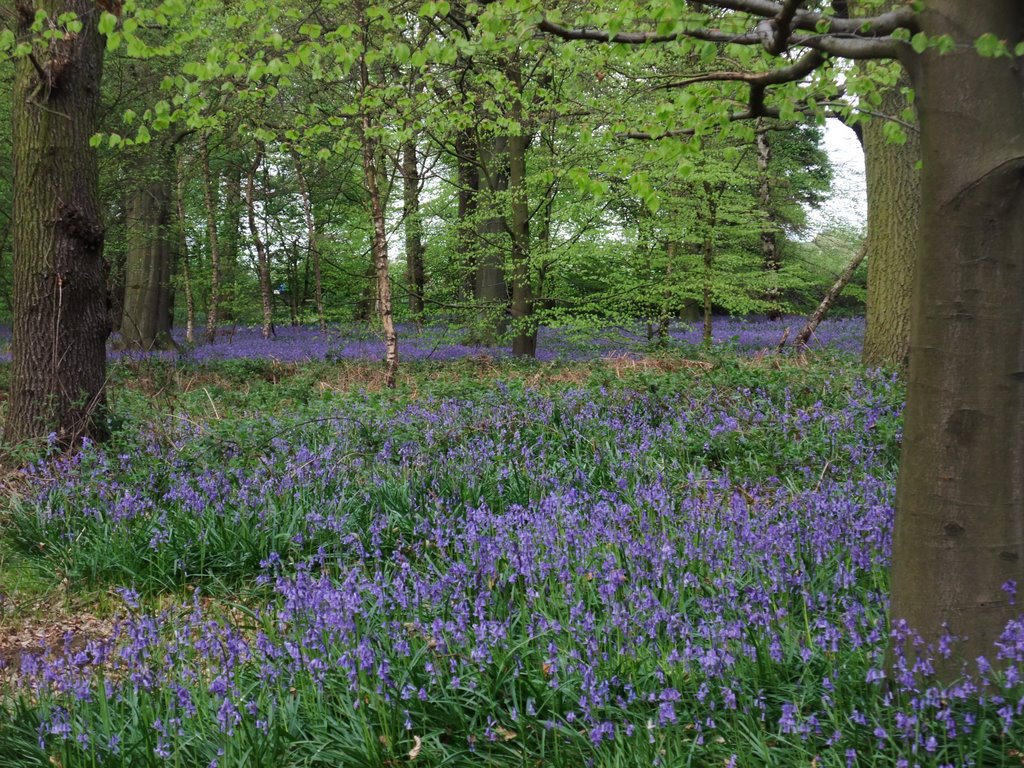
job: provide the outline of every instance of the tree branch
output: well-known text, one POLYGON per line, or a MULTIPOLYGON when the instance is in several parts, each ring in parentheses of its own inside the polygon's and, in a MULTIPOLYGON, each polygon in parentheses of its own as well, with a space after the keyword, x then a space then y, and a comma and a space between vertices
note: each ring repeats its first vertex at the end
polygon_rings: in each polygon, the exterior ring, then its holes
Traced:
POLYGON ((918 30, 917 13, 908 5, 873 17, 851 19, 800 10, 803 0, 786 0, 782 3, 771 0, 704 0, 704 4, 721 9, 746 13, 763 19, 748 33, 733 34, 710 28, 686 29, 667 33, 645 32, 620 32, 613 35, 595 28, 570 28, 543 18, 538 25, 539 30, 563 39, 636 45, 669 42, 689 38, 721 43, 748 45, 762 45, 770 54, 779 55, 794 46, 803 46, 824 53, 855 59, 895 58, 901 44, 890 36, 896 29, 905 28, 913 32, 918 30), (813 32, 813 35, 796 35, 795 31, 813 32))
POLYGON ((582 40, 595 42, 616 43, 639 45, 654 43, 672 42, 684 38, 691 38, 723 43, 756 44, 761 40, 753 33, 737 35, 710 29, 689 30, 662 34, 651 32, 623 32, 613 35, 594 28, 572 29, 544 19, 537 25, 540 30, 566 40, 582 40))

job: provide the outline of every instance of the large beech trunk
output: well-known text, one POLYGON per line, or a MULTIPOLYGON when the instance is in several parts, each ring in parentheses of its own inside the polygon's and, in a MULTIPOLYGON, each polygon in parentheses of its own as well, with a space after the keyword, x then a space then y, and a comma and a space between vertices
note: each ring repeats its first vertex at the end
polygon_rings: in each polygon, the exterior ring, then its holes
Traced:
MULTIPOLYGON (((993 644, 1008 620, 1021 614, 1021 595, 1015 601, 1002 587, 1011 580, 1024 589, 1024 129, 1024 73, 1007 58, 980 58, 972 45, 983 33, 997 33, 1013 49, 1024 33, 1024 5, 1017 0, 966 3, 959 0, 930 0, 921 16, 923 31, 930 37, 947 33, 958 43, 954 52, 943 55, 930 51, 918 57, 907 50, 905 61, 917 94, 923 163, 921 227, 912 304, 908 397, 896 506, 892 583, 892 618, 905 621, 931 641, 941 636, 946 621, 952 634, 968 638, 958 649, 969 660, 994 654, 993 644)), ((946 664, 939 674, 952 677, 955 665, 946 664)))
MULTIPOLYGON (((13 145, 13 327, 11 376, 4 441, 8 445, 54 433, 62 444, 72 444, 84 436, 104 437, 105 343, 110 331, 103 265, 104 229, 99 208, 97 161, 89 140, 95 131, 104 46, 97 27, 93 0, 39 0, 35 7, 55 18, 70 11, 85 21, 81 32, 16 60, 12 103, 13 145)), ((18 36, 29 37, 33 18, 31 11, 17 13, 18 36)))

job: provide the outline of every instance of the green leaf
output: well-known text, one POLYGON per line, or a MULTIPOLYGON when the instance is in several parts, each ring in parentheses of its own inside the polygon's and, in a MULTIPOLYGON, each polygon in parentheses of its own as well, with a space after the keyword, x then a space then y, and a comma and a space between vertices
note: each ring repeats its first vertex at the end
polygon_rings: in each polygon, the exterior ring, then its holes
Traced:
POLYGON ((991 58, 1008 55, 1008 49, 1005 41, 1001 40, 995 35, 991 33, 986 33, 979 37, 975 42, 976 51, 983 57, 991 58))
POLYGON ((902 145, 906 143, 907 139, 906 132, 901 124, 890 121, 883 123, 882 132, 887 141, 893 144, 902 145))
POLYGON ((102 12, 98 24, 99 33, 103 35, 108 35, 116 29, 118 20, 116 16, 109 12, 106 11, 102 12))
POLYGON ((910 43, 912 48, 916 53, 920 54, 924 53, 928 46, 928 36, 922 32, 919 32, 912 36, 910 43))

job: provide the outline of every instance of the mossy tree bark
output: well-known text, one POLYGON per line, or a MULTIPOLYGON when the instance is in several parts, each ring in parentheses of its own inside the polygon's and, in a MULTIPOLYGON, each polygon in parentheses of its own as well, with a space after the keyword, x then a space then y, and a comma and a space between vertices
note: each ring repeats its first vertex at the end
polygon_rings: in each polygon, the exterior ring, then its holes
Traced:
MULTIPOLYGON (((863 135, 868 203, 867 246, 868 282, 866 327, 863 351, 863 363, 873 366, 887 365, 906 366, 909 349, 911 294, 917 249, 921 191, 920 174, 916 167, 921 154, 918 134, 909 130, 907 142, 901 145, 890 142, 883 134, 883 120, 874 119, 863 126, 863 135)), ((885 89, 879 109, 886 115, 898 115, 909 105, 906 96, 896 87, 885 89)))
POLYGON ((43 10, 53 19, 70 11, 84 21, 81 31, 45 47, 35 44, 32 56, 17 59, 12 102, 13 124, 13 302, 13 331, 10 394, 4 438, 8 445, 54 433, 63 444, 71 444, 83 437, 103 438, 106 370, 105 343, 110 331, 103 263, 104 228, 99 208, 97 160, 89 139, 95 131, 104 46, 92 0, 39 0, 33 9, 16 9, 18 37, 29 39, 35 9, 43 10))
MULTIPOLYGON (((895 145, 884 134, 885 117, 897 117, 912 105, 902 90, 910 85, 909 78, 903 74, 896 85, 881 88, 881 102, 873 108, 880 114, 863 125, 860 135, 864 151, 868 205, 867 222, 867 258, 868 281, 866 327, 862 357, 865 365, 905 367, 909 350, 911 294, 917 250, 921 192, 920 177, 917 164, 920 159, 920 136, 914 131, 907 131, 907 142, 895 145)), ((894 8, 898 3, 888 0, 881 9, 876 2, 863 9, 866 14, 894 8)), ((849 3, 851 12, 858 10, 864 0, 849 3)))
MULTIPOLYGON (((984 33, 994 33, 1012 49, 1024 38, 1024 6, 1017 0, 965 3, 960 0, 929 0, 919 19, 927 36, 950 34, 957 45, 951 54, 904 52, 915 93, 921 132, 922 206, 912 305, 907 408, 896 504, 893 556, 891 613, 933 641, 943 634, 946 622, 952 634, 967 637, 957 650, 970 660, 994 654, 993 644, 1009 620, 1020 616, 1020 607, 1002 587, 1011 580, 1024 587, 1024 210, 1024 73, 1005 58, 982 58, 973 44, 984 33)), ((949 679, 957 673, 952 667, 939 672, 949 679)))

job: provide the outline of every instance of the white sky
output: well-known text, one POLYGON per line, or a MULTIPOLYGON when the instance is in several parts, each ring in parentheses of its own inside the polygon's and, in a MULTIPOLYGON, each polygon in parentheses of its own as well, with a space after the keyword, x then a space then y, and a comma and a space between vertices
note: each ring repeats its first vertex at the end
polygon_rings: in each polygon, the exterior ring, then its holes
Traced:
POLYGON ((827 119, 824 135, 824 145, 832 161, 835 172, 832 195, 818 211, 811 212, 810 219, 813 229, 820 230, 831 223, 848 225, 859 228, 865 227, 867 207, 863 152, 853 131, 836 119, 827 119))

